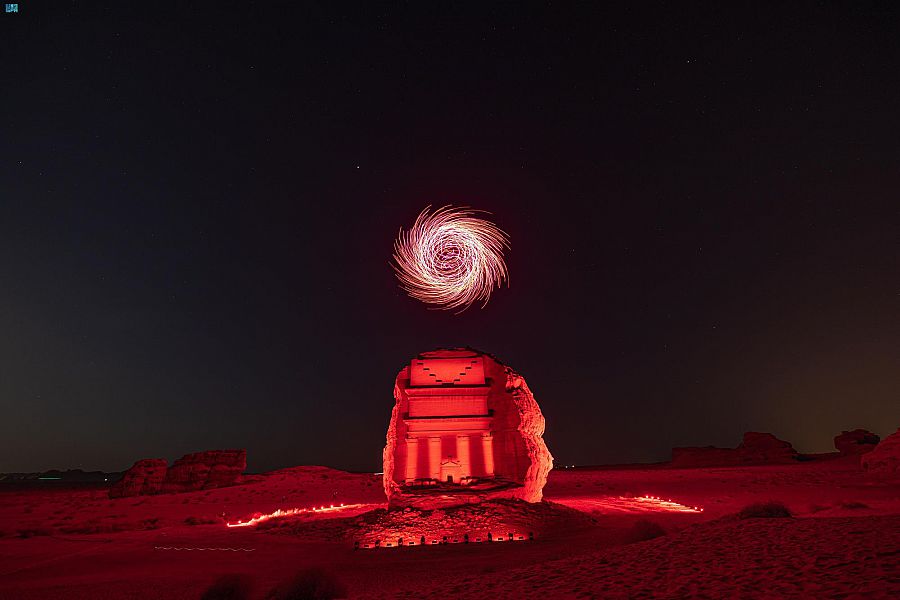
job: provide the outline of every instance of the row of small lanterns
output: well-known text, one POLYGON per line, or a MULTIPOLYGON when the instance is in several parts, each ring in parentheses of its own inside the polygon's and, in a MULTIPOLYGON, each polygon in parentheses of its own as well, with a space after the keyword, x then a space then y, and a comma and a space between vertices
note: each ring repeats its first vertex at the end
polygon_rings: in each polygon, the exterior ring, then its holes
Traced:
POLYGON ((516 534, 510 531, 505 538, 503 535, 494 537, 492 533, 488 532, 486 538, 477 537, 471 540, 468 533, 464 534, 462 538, 451 538, 448 536, 443 536, 441 540, 433 539, 429 543, 424 535, 420 537, 418 541, 414 539, 406 540, 402 537, 397 538, 396 544, 389 542, 382 545, 381 540, 377 539, 373 542, 362 543, 358 540, 354 541, 354 550, 363 549, 371 549, 401 547, 456 544, 481 543, 489 543, 509 541, 534 541, 534 532, 529 532, 526 539, 525 534, 516 534))

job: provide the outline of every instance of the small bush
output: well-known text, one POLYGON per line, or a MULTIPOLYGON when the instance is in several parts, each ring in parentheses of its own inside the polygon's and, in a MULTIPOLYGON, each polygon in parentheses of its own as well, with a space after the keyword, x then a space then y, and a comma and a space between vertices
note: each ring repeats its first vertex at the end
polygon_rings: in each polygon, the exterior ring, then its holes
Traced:
POLYGON ((775 501, 764 502, 751 504, 743 508, 738 514, 738 518, 742 519, 757 518, 789 518, 793 516, 787 507, 783 503, 775 501))
POLYGON ((649 520, 642 519, 634 523, 629 533, 628 540, 634 542, 645 541, 666 535, 665 529, 657 523, 649 520))
POLYGON ((870 507, 866 504, 861 502, 855 501, 850 501, 848 502, 842 502, 841 507, 845 509, 857 510, 860 509, 866 509, 870 507))
POLYGON ((247 600, 251 597, 252 587, 252 583, 248 575, 234 574, 220 576, 201 596, 201 600, 247 600))
POLYGON ((347 597, 348 593, 346 586, 330 573, 318 568, 312 568, 301 572, 291 581, 274 589, 266 596, 267 600, 333 600, 347 597))

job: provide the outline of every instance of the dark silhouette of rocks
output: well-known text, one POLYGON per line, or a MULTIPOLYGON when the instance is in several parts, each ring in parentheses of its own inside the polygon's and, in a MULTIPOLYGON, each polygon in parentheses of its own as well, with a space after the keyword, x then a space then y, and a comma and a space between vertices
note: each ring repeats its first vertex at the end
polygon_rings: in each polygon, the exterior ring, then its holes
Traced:
POLYGON ((873 450, 880 441, 880 436, 864 429, 856 429, 851 431, 843 431, 834 437, 834 445, 841 455, 859 455, 867 453, 873 450))
POLYGON ((711 446, 703 447, 677 447, 672 450, 672 466, 685 467, 731 466, 753 464, 775 464, 791 462, 797 460, 798 454, 789 442, 780 440, 770 433, 752 432, 746 432, 741 443, 735 448, 720 448, 711 446))
POLYGON ((889 436, 879 443, 872 451, 865 454, 861 457, 861 465, 866 472, 873 475, 884 477, 900 479, 900 427, 896 432, 889 436))
POLYGON ((784 463, 796 460, 798 453, 789 442, 780 440, 770 433, 748 432, 744 434, 742 443, 737 448, 741 463, 784 463))

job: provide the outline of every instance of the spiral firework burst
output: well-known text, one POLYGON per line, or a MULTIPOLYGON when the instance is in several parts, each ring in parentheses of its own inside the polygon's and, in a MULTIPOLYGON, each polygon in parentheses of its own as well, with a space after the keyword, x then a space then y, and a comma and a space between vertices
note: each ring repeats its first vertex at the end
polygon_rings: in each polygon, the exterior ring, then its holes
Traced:
POLYGON ((402 228, 394 244, 393 266, 402 288, 412 297, 441 309, 464 311, 477 301, 486 305, 494 288, 509 280, 503 253, 509 246, 509 237, 493 223, 477 216, 478 212, 467 207, 457 208, 445 206, 431 213, 430 205, 420 213, 410 230, 404 232, 402 228))

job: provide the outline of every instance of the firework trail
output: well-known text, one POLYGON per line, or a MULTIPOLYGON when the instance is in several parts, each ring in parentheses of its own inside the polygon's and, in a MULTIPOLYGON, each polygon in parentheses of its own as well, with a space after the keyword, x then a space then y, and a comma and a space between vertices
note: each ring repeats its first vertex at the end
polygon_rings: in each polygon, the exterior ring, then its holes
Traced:
POLYGON ((467 207, 455 208, 447 205, 430 214, 430 205, 420 213, 411 229, 405 232, 402 228, 394 244, 393 267, 402 288, 412 297, 441 309, 464 311, 477 301, 486 305, 494 288, 508 281, 508 272, 503 256, 504 249, 509 249, 509 237, 493 223, 476 216, 478 212, 467 207))

